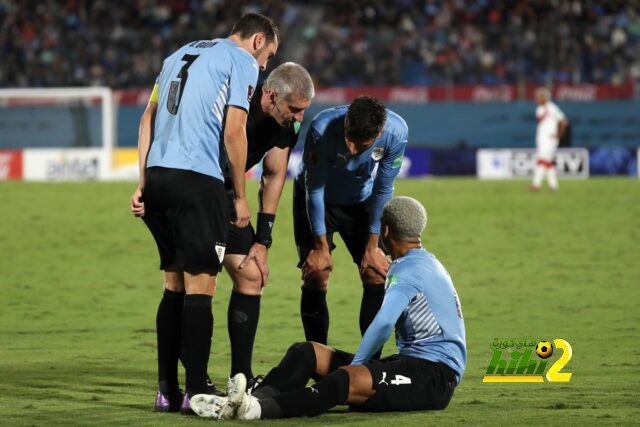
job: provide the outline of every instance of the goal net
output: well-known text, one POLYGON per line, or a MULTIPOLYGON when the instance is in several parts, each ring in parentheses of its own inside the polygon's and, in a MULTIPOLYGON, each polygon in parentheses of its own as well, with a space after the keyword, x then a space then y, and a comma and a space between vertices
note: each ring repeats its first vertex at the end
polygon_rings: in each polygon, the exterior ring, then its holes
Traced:
POLYGON ((65 180, 91 180, 106 179, 110 178, 115 126, 113 97, 111 89, 102 87, 88 87, 86 88, 48 88, 0 89, 0 179, 13 178, 17 179, 54 181, 65 180))

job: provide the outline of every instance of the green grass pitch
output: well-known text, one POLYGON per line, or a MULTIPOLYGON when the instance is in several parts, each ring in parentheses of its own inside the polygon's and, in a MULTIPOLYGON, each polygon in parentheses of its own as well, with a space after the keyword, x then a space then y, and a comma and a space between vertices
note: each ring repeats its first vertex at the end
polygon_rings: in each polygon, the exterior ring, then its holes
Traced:
MULTIPOLYGON (((426 205, 430 218, 423 242, 446 266, 460 295, 467 328, 468 369, 447 410, 436 412, 375 414, 348 413, 343 406, 314 419, 281 420, 276 424, 385 425, 435 425, 440 424, 499 425, 637 423, 640 418, 640 183, 633 178, 561 182, 561 192, 528 193, 525 182, 481 182, 474 179, 403 180, 396 183, 396 193, 416 197, 426 205), (490 384, 481 382, 491 357, 490 343, 496 338, 566 339, 573 347, 573 357, 563 371, 573 372, 570 383, 490 384)), ((128 213, 128 202, 134 183, 71 183, 67 184, 1 183, 0 192, 0 425, 98 424, 109 425, 201 425, 207 420, 151 412, 156 387, 155 312, 162 291, 155 244, 143 224, 128 213)), ((264 296, 254 356, 254 371, 261 374, 278 361, 291 342, 304 340, 298 313, 300 283, 291 223, 291 182, 287 183, 277 221, 270 258, 272 272, 264 296)), ((360 338, 357 323, 361 291, 356 271, 339 239, 329 294, 331 318, 330 344, 354 351, 360 338)), ((226 319, 230 280, 222 273, 214 303, 215 331, 209 371, 218 384, 223 385, 230 366, 226 319)), ((387 343, 384 354, 394 352, 393 344, 387 343)), ((256 183, 250 183, 250 194, 256 195, 256 183)))

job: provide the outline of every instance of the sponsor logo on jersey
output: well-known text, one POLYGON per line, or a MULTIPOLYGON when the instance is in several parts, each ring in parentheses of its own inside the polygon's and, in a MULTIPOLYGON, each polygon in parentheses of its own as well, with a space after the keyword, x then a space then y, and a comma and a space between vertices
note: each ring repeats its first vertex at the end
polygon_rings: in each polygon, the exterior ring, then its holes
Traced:
POLYGON ((403 155, 400 155, 394 159, 392 163, 392 168, 397 168, 401 167, 403 160, 403 155))
POLYGON ((377 147, 373 149, 372 156, 371 156, 374 161, 378 161, 381 160, 384 154, 384 148, 382 147, 377 147))

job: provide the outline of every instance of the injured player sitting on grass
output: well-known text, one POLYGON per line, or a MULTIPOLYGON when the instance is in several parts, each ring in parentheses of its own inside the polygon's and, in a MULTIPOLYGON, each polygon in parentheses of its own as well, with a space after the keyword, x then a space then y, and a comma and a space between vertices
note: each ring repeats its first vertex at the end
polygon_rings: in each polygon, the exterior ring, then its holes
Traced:
POLYGON ((395 197, 383 208, 381 235, 385 250, 393 259, 386 282, 385 298, 380 310, 366 332, 355 355, 314 342, 297 343, 291 346, 281 361, 250 394, 245 392, 246 378, 240 373, 229 380, 227 398, 203 394, 193 396, 190 407, 200 416, 218 419, 239 419, 246 420, 320 415, 337 405, 347 404, 354 411, 408 411, 445 409, 463 375, 466 365, 465 329, 460 303, 449 274, 437 258, 422 247, 420 237, 427 221, 426 210, 417 200, 407 197, 395 197), (372 358, 392 333, 395 324, 398 353, 378 360, 372 358), (316 381, 313 386, 306 386, 310 378, 316 381))

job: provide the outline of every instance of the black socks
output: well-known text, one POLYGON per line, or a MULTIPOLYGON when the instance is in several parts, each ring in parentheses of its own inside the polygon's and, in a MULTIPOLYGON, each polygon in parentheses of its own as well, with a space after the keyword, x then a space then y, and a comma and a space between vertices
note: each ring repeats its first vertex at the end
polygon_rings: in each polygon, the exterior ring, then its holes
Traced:
POLYGON ((329 324, 329 314, 326 299, 326 290, 321 290, 302 287, 302 291, 300 308, 302 321, 306 340, 318 342, 323 344, 327 344, 327 340, 329 324))
POLYGON ((259 319, 261 295, 246 295, 235 292, 232 292, 228 308, 228 330, 231 347, 231 376, 241 372, 249 379, 253 378, 252 368, 251 370, 253 346, 259 319))
MULTIPOLYGON (((362 336, 375 317, 381 306, 384 298, 385 292, 384 284, 377 284, 373 285, 363 285, 363 292, 360 311, 359 323, 362 336)), ((381 352, 381 350, 372 356, 373 359, 379 359, 381 352)))
POLYGON ((253 393, 254 396, 260 399, 271 397, 286 391, 293 390, 304 387, 311 378, 315 376, 317 363, 315 352, 313 346, 310 342, 292 344, 280 363, 267 374, 261 384, 253 393))
POLYGON ((166 289, 165 290, 159 305, 156 318, 157 344, 158 368, 158 376, 159 388, 163 393, 168 394, 174 391, 178 390, 178 359, 180 354, 181 338, 181 326, 185 292, 176 292, 166 289))
POLYGON ((184 347, 183 361, 185 366, 186 374, 186 389, 192 396, 196 394, 207 392, 206 380, 207 376, 207 368, 211 344, 213 329, 213 316, 211 310, 212 296, 201 294, 191 294, 184 297, 184 306, 182 320, 182 340, 184 347))
POLYGON ((343 369, 338 369, 333 372, 312 386, 293 390, 289 392, 264 400, 260 400, 261 410, 261 418, 283 418, 303 416, 315 416, 324 413, 334 406, 346 403, 349 395, 349 375, 347 371, 343 369))

